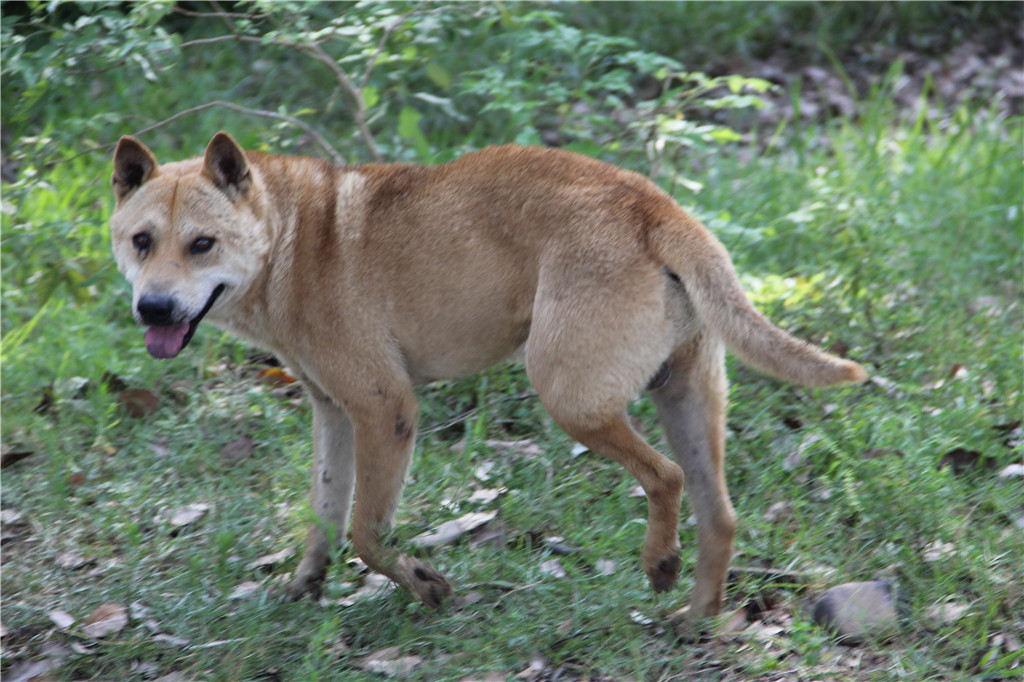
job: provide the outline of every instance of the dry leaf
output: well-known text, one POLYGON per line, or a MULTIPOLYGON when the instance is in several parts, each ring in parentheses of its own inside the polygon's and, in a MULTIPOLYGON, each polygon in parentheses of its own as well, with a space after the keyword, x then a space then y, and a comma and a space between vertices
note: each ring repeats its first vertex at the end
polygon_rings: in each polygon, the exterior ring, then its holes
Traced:
POLYGON ((147 416, 153 413, 158 409, 160 400, 158 396, 152 391, 145 389, 127 389, 119 393, 117 398, 118 402, 125 411, 129 417, 140 418, 147 416))
POLYGON ((249 564, 248 568, 253 570, 268 569, 287 560, 293 556, 295 552, 295 547, 288 547, 278 552, 264 555, 249 564))
POLYGON ((0 468, 4 468, 34 454, 34 451, 30 450, 10 450, 0 453, 0 468))
POLYGON ((4 672, 3 678, 3 682, 50 682, 54 679, 48 674, 50 670, 58 666, 58 663, 47 659, 35 661, 23 661, 14 663, 9 669, 4 672))
POLYGON ((56 558, 57 565, 64 569, 71 570, 79 569, 92 562, 86 559, 79 554, 74 552, 66 552, 59 554, 56 558))
POLYGON ((956 553, 956 547, 953 543, 943 542, 936 540, 923 551, 922 555, 925 561, 937 561, 952 555, 956 553))
POLYGON ((527 459, 535 458, 543 453, 543 449, 533 441, 528 439, 513 441, 491 440, 486 440, 485 445, 494 449, 499 452, 512 453, 527 459))
POLYGON ((551 559, 541 563, 540 570, 541 574, 561 579, 566 577, 567 575, 559 559, 551 559))
POLYGON ((267 384, 276 387, 283 387, 291 385, 297 381, 295 377, 291 375, 283 368, 275 367, 262 370, 257 374, 257 378, 267 384))
POLYGON ((233 465, 251 457, 254 451, 255 443, 252 437, 248 436, 242 436, 224 445, 220 454, 220 461, 226 465, 233 465))
POLYGON ((391 676, 402 676, 411 674, 415 669, 423 663, 423 658, 416 656, 401 656, 400 647, 389 647, 373 653, 366 657, 361 663, 361 667, 366 671, 391 676))
POLYGON ((934 626, 942 626, 951 624, 963 616, 971 608, 967 605, 954 602, 946 602, 946 603, 934 605, 926 610, 923 617, 934 626))
POLYGON ((470 496, 469 501, 484 504, 488 504, 492 502, 503 493, 507 492, 507 488, 501 488, 481 489, 476 491, 470 496))
POLYGON ((467 533, 481 526, 494 519, 497 515, 496 511, 469 513, 457 519, 443 523, 434 530, 422 534, 412 539, 412 545, 422 548, 426 548, 451 544, 467 533))
POLYGON ((940 459, 937 468, 940 470, 949 465, 954 475, 961 475, 969 472, 973 470, 993 468, 994 462, 990 459, 984 457, 979 451, 962 448, 956 448, 944 454, 940 459))
POLYGON ((94 638, 100 638, 110 634, 116 634, 128 624, 128 615, 126 609, 119 604, 107 603, 96 608, 84 622, 82 629, 87 636, 94 638))
POLYGON ((66 629, 72 626, 76 619, 66 611, 57 609, 49 612, 48 616, 53 623, 60 629, 66 629))
POLYGON ((210 505, 205 503, 194 503, 175 510, 167 510, 158 514, 154 517, 154 521, 160 523, 166 522, 178 529, 195 522, 204 516, 210 510, 210 505))
POLYGON ((1024 476, 1024 464, 1015 463, 1008 465, 1001 470, 998 475, 1001 478, 1021 477, 1024 476))
POLYGON ((260 583, 253 581, 244 581, 235 587, 228 596, 229 600, 245 599, 253 596, 259 592, 261 587, 260 583))

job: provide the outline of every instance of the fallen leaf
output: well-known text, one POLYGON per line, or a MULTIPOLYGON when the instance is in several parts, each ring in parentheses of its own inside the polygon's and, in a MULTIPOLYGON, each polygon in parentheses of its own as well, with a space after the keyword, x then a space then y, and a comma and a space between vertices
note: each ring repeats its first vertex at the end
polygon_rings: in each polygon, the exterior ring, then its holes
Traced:
POLYGON ((789 515, 792 510, 789 501, 777 501, 770 505, 763 515, 763 520, 770 522, 775 522, 789 515))
POLYGON ((488 504, 492 502, 507 491, 507 488, 494 488, 477 490, 470 496, 469 501, 484 504, 488 504))
POLYGON ((60 629, 66 629, 75 623, 75 618, 65 611, 57 609, 49 612, 48 616, 53 623, 60 629))
POLYGON ((226 465, 234 465, 242 461, 251 457, 254 451, 255 443, 252 437, 248 436, 242 436, 224 445, 222 449, 220 455, 221 462, 226 465))
POLYGON ((935 605, 927 609, 924 613, 924 619, 934 626, 942 626, 949 625, 958 620, 969 611, 969 605, 953 602, 948 602, 935 605))
POLYGON ((617 565, 615 561, 607 559, 600 559, 596 561, 595 566, 596 571, 601 575, 608 576, 614 575, 617 571, 617 565))
POLYGON ((272 386, 279 387, 289 386, 297 381, 295 377, 289 374, 285 369, 278 367, 274 367, 262 370, 257 375, 257 379, 262 381, 267 384, 272 386))
POLYGON ((127 389, 118 393, 118 402, 125 411, 129 417, 140 418, 147 416, 153 413, 158 409, 160 401, 158 396, 153 392, 147 389, 127 389))
POLYGON ((5 468, 17 462, 27 458, 33 455, 35 451, 29 450, 10 450, 0 453, 0 468, 5 468))
POLYGON ((416 656, 401 656, 401 650, 397 646, 383 649, 373 653, 363 659, 360 665, 366 671, 394 677, 408 675, 423 663, 423 658, 416 656))
POLYGON ((176 529, 179 529, 196 521, 203 517, 210 510, 210 505, 205 503, 194 503, 175 510, 167 510, 160 513, 154 517, 154 521, 160 523, 168 523, 176 529))
POLYGON ((152 610, 140 601, 136 600, 129 605, 129 614, 133 619, 142 620, 147 618, 151 615, 152 610))
POLYGON ((465 534, 481 526, 494 519, 497 515, 497 510, 487 512, 476 512, 467 514, 457 519, 443 523, 434 530, 426 532, 415 537, 411 541, 413 545, 422 548, 426 548, 452 544, 465 534))
POLYGON ((954 475, 961 475, 969 472, 973 470, 984 469, 990 469, 994 467, 994 462, 990 459, 983 456, 979 451, 962 448, 956 448, 944 454, 938 462, 937 469, 942 470, 945 466, 949 466, 954 475))
POLYGON ((549 661, 543 654, 535 653, 531 658, 527 668, 519 672, 516 676, 517 679, 522 679, 531 682, 540 678, 547 670, 549 666, 549 661))
POLYGON ((126 610, 123 606, 113 603, 108 603, 97 607, 83 623, 82 631, 88 636, 94 638, 101 638, 110 634, 116 634, 128 624, 128 615, 126 610))
POLYGON ((166 634, 157 634, 153 636, 153 640, 165 643, 171 646, 180 647, 190 646, 191 641, 187 639, 181 638, 166 634))
POLYGON ((565 543, 565 539, 559 536, 549 536, 544 539, 544 543, 547 549, 557 556, 567 556, 580 551, 579 547, 572 546, 565 543))
POLYGON ((550 559, 541 563, 540 570, 541 574, 561 579, 567 577, 565 570, 559 559, 550 559))
POLYGON ((396 588, 395 583, 382 574, 370 572, 366 574, 363 580, 363 584, 360 588, 350 595, 338 602, 342 606, 351 606, 358 602, 368 598, 377 598, 392 593, 396 588))
POLYGON ((253 581, 244 581, 235 587, 228 596, 228 600, 234 600, 245 599, 253 596, 259 592, 261 588, 260 583, 253 581))
POLYGON ((58 665, 56 662, 45 659, 36 661, 22 661, 14 663, 11 667, 4 672, 3 678, 4 682, 50 682, 53 678, 48 673, 58 665))
POLYGON ((63 552, 57 556, 55 561, 59 567, 69 570, 75 570, 94 562, 88 560, 79 554, 74 552, 63 552))
POLYGON ((150 661, 137 660, 132 663, 130 668, 131 672, 142 676, 145 678, 151 678, 159 671, 160 667, 159 665, 150 661))
POLYGON ((499 452, 510 452, 518 455, 526 459, 531 459, 540 455, 543 453, 543 449, 533 441, 528 439, 514 441, 492 440, 486 440, 485 445, 494 449, 499 452))
POLYGON ((922 554, 923 559, 930 562, 940 560, 956 553, 956 546, 952 543, 936 540, 925 549, 922 554))
POLYGON ((248 565, 249 569, 253 570, 268 569, 287 560, 293 556, 295 552, 295 547, 288 547, 278 552, 264 555, 255 560, 248 565))
POLYGON ((1015 463, 1008 465, 1001 470, 998 475, 1001 478, 1021 477, 1024 476, 1024 464, 1015 463))

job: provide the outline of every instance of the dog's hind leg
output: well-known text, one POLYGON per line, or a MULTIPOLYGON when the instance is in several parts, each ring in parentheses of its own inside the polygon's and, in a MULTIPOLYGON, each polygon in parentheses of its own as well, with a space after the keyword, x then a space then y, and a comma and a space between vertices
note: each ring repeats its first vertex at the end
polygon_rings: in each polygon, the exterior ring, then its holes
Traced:
POLYGON ((724 348, 716 338, 705 332, 674 352, 668 363, 670 375, 665 385, 650 393, 676 461, 684 470, 687 495, 697 520, 698 555, 694 586, 689 607, 673 614, 672 619, 681 625, 681 630, 692 629, 693 621, 716 615, 720 610, 736 524, 735 515, 729 499, 724 473, 724 436, 727 387, 724 368, 724 348))
POLYGON ((314 460, 312 468, 311 507, 318 519, 309 526, 304 554, 291 582, 285 588, 286 597, 297 599, 308 593, 318 597, 333 547, 337 549, 344 540, 353 491, 355 462, 352 424, 345 412, 307 381, 313 407, 313 438, 314 460))
POLYGON ((684 476, 679 466, 650 447, 630 426, 626 411, 627 403, 644 388, 670 350, 670 331, 665 322, 664 286, 660 269, 624 264, 575 279, 562 274, 573 271, 572 267, 555 268, 551 280, 542 279, 535 302, 533 323, 526 347, 527 372, 545 408, 562 429, 596 453, 620 463, 642 485, 648 500, 648 522, 642 550, 643 567, 654 590, 667 591, 677 580, 680 566, 678 524, 684 476))

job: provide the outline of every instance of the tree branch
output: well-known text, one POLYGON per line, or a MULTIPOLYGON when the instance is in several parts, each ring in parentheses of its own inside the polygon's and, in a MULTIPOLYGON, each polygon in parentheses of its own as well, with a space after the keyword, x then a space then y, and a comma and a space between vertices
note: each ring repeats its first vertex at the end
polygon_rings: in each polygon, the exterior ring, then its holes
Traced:
MULTIPOLYGON (((185 116, 215 107, 224 107, 244 114, 283 121, 301 129, 313 138, 316 143, 326 152, 332 162, 340 165, 345 163, 344 158, 326 140, 320 133, 301 120, 285 114, 263 110, 248 108, 228 102, 217 100, 181 111, 166 119, 134 132, 134 136, 139 136, 168 124, 185 116)), ((114 147, 118 143, 114 142, 90 148, 72 156, 49 162, 46 166, 51 166, 69 161, 89 153, 106 150, 114 147)))

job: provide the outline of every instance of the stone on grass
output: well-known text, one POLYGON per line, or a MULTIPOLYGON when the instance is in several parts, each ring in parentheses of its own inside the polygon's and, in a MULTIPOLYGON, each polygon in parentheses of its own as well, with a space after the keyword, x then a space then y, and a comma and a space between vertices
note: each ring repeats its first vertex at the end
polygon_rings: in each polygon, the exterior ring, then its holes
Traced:
POLYGON ((848 583, 835 586, 826 591, 814 604, 812 612, 813 621, 835 633, 838 643, 853 645, 861 643, 868 639, 883 639, 895 633, 898 623, 898 616, 895 589, 891 582, 886 580, 848 583))

